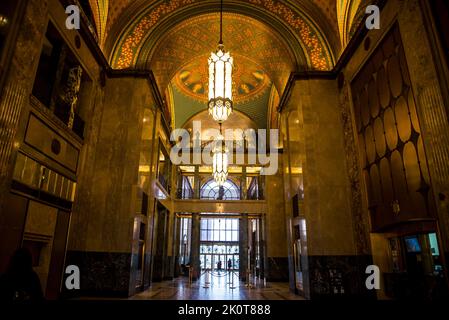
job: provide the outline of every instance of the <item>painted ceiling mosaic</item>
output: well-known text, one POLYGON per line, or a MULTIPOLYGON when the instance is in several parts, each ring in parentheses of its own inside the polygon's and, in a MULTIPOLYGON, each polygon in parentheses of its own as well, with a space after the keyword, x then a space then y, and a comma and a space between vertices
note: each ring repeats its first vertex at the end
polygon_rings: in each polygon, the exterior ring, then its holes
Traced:
MULTIPOLYGON (((223 27, 225 48, 234 56, 234 92, 236 99, 241 101, 256 97, 262 93, 267 88, 272 80, 280 91, 284 88, 294 64, 293 59, 284 43, 263 24, 251 18, 235 14, 225 14, 223 27)), ((183 22, 174 28, 163 38, 153 52, 147 52, 148 58, 144 59, 149 62, 145 67, 152 70, 155 75, 159 88, 165 88, 173 78, 180 88, 189 95, 203 100, 207 99, 204 95, 207 91, 207 61, 211 52, 216 50, 219 31, 219 14, 206 14, 183 22)))
MULTIPOLYGON (((266 111, 273 82, 280 91, 284 88, 294 64, 293 60, 286 46, 268 27, 254 19, 242 15, 224 13, 224 42, 226 50, 229 50, 234 58, 233 83, 234 109, 241 111, 251 117, 261 129, 267 126, 267 115, 266 111)), ((153 70, 159 87, 164 88, 170 83, 173 90, 174 109, 176 113, 175 122, 177 127, 181 126, 188 118, 206 107, 208 98, 208 58, 211 52, 215 50, 218 42, 219 26, 219 15, 215 13, 195 17, 182 22, 165 35, 153 52, 147 52, 148 56, 146 68, 153 70)))
MULTIPOLYGON (((153 4, 158 1, 138 0, 89 0, 93 8, 94 7, 99 6, 106 10, 106 14, 101 14, 107 18, 108 22, 106 30, 108 32, 110 31, 112 26, 119 20, 125 11, 131 7, 141 7, 145 3, 149 3, 153 4)), ((335 25, 335 29, 337 28, 336 15, 336 2, 351 2, 346 0, 295 0, 293 1, 289 1, 293 4, 303 2, 310 2, 314 4, 322 12, 332 25, 335 25)))
MULTIPOLYGON (((295 32, 299 41, 303 42, 311 67, 320 70, 331 67, 333 63, 332 50, 326 47, 328 40, 339 39, 343 48, 349 41, 355 27, 361 20, 355 17, 361 12, 360 8, 368 3, 364 0, 242 0, 229 2, 242 2, 242 8, 249 5, 268 12, 295 32), (326 23, 331 28, 324 31, 326 23)), ((143 0, 89 0, 94 14, 101 46, 108 49, 106 53, 110 54, 113 47, 112 60, 114 67, 121 68, 132 67, 139 53, 140 47, 149 33, 163 20, 183 9, 190 6, 200 6, 207 2, 215 4, 213 0, 157 0, 153 1, 143 0), (102 46, 106 38, 109 38, 109 46, 102 46)), ((333 48, 335 57, 342 51, 338 48, 333 48)))
MULTIPOLYGON (((332 68, 333 64, 333 54, 331 53, 325 38, 315 24, 313 24, 307 16, 293 7, 286 4, 282 1, 266 0, 241 0, 240 2, 262 9, 286 25, 292 30, 304 49, 308 64, 310 68, 318 70, 328 70, 332 68)), ((199 4, 200 0, 171 0, 169 1, 159 2, 150 8, 125 31, 115 47, 112 57, 112 65, 116 68, 121 69, 133 67, 137 62, 138 57, 146 38, 157 25, 163 19, 186 6, 199 4)))
MULTIPOLYGON (((235 62, 233 70, 233 99, 234 103, 247 102, 258 98, 271 86, 271 82, 268 76, 260 66, 243 56, 234 54, 233 56, 235 62)), ((176 73, 173 79, 175 86, 184 94, 191 98, 199 100, 205 103, 208 101, 208 68, 207 63, 208 55, 204 55, 199 57, 176 73)))
MULTIPOLYGON (((175 112, 175 116, 172 119, 174 126, 177 128, 183 127, 188 120, 194 115, 207 109, 207 104, 204 100, 195 98, 185 93, 185 91, 179 88, 173 80, 169 87, 172 90, 169 90, 170 93, 167 98, 173 104, 173 108, 175 112)), ((272 92, 271 88, 269 87, 256 97, 255 95, 251 100, 235 102, 234 106, 234 110, 238 111, 252 119, 257 128, 267 128, 267 123, 269 108, 269 104, 272 92)))
MULTIPOLYGON (((225 0, 224 39, 225 45, 235 58, 234 81, 234 94, 235 106, 254 120, 259 127, 264 127, 271 114, 275 108, 271 92, 282 93, 290 72, 303 69, 320 70, 331 70, 342 51, 349 42, 363 16, 363 9, 369 0, 225 0)), ((89 0, 94 16, 100 46, 109 58, 112 67, 117 69, 136 68, 152 69, 160 90, 164 91, 170 87, 176 99, 175 113, 180 115, 179 119, 185 120, 203 108, 207 97, 207 57, 216 46, 218 30, 218 0, 89 0)))

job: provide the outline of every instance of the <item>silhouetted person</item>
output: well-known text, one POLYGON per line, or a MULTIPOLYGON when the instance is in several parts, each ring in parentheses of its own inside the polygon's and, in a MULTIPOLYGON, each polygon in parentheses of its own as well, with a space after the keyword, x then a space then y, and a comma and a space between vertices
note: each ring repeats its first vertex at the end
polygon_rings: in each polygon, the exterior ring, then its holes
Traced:
POLYGON ((45 299, 44 298, 39 278, 35 271, 32 268, 32 257, 30 251, 24 247, 14 252, 13 256, 11 258, 7 272, 0 277, 0 300, 3 301, 14 301, 12 300, 23 301, 27 300, 38 301, 45 299))
POLYGON ((232 263, 231 259, 228 259, 227 263, 228 269, 228 270, 232 269, 232 263))

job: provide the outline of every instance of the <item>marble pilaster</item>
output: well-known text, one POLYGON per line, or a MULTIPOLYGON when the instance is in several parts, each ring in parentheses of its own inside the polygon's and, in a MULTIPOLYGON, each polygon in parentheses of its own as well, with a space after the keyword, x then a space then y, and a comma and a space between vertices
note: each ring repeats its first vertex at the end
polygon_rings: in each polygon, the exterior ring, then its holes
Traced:
POLYGON ((190 266, 193 271, 193 279, 196 280, 199 278, 201 272, 200 265, 200 215, 197 213, 192 213, 191 233, 191 237, 190 260, 190 266))

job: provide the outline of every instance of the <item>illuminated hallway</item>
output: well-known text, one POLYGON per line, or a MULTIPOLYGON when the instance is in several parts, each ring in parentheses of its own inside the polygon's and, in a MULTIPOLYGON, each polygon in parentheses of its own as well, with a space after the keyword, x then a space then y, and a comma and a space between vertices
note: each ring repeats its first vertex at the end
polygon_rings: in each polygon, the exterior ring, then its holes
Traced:
POLYGON ((400 299, 434 300, 448 297, 449 227, 449 21, 448 0, 0 0, 0 275, 0 292, 11 299, 29 297, 23 288, 15 288, 19 271, 26 270, 47 299, 348 299, 377 300, 400 299), (231 290, 224 274, 231 270, 236 288, 231 290), (211 288, 204 288, 208 273, 215 275, 211 288), (17 251, 26 268, 16 267, 17 251), (256 289, 244 286, 257 278, 256 289), (380 19, 379 28, 367 18, 380 19))

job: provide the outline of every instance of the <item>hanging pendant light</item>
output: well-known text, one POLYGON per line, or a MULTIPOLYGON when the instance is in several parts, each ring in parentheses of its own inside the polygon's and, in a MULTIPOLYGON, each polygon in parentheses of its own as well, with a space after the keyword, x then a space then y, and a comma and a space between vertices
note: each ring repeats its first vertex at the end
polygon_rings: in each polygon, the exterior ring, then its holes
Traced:
POLYGON ((221 123, 220 124, 220 133, 219 137, 215 140, 215 146, 213 150, 213 176, 218 185, 221 186, 224 184, 227 179, 228 173, 228 151, 225 145, 224 138, 222 134, 221 123))
POLYGON ((233 111, 232 92, 232 79, 233 59, 230 54, 231 53, 225 51, 222 38, 223 12, 223 0, 221 1, 220 22, 220 39, 216 53, 212 52, 208 61, 209 67, 209 100, 208 105, 209 113, 215 121, 221 123, 226 120, 233 111))

